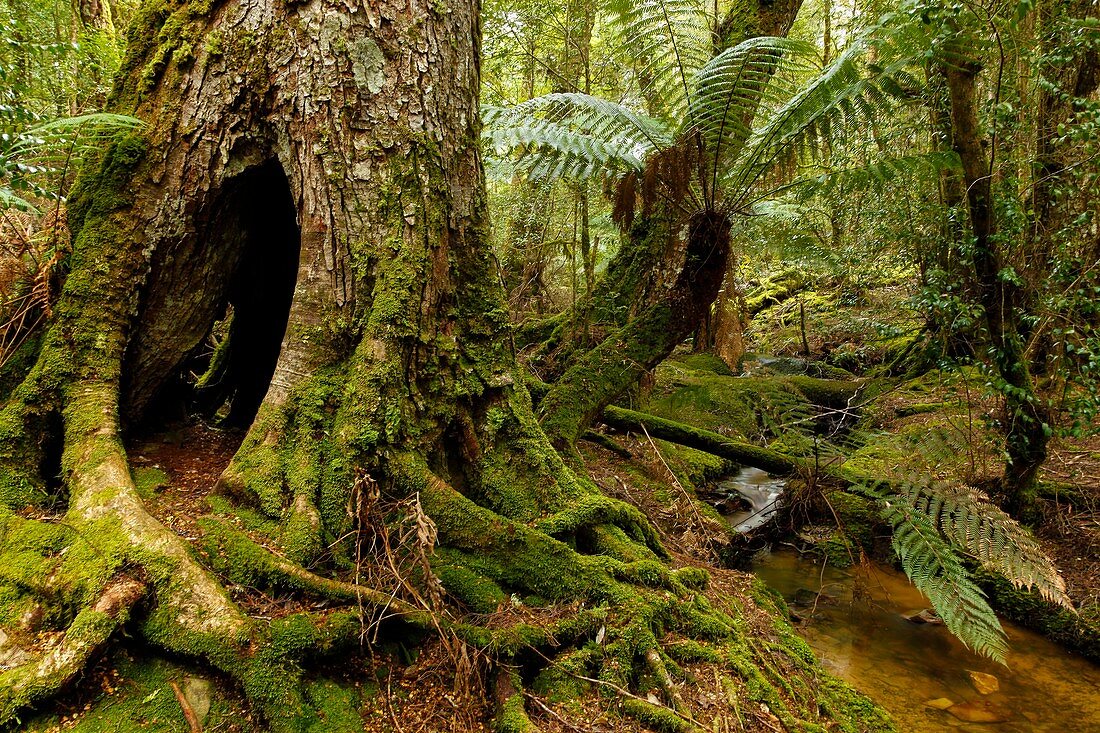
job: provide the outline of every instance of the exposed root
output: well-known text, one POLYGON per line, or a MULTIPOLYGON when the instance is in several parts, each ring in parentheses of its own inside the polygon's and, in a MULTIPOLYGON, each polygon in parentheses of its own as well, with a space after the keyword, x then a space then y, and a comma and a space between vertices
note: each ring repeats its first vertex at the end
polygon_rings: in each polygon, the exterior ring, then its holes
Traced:
POLYGON ((202 726, 195 711, 179 686, 174 680, 170 684, 187 722, 191 733, 202 733, 202 726))
POLYGON ((494 718, 492 722, 495 733, 538 733, 538 728, 531 721, 526 711, 524 702, 525 698, 519 676, 515 671, 507 668, 499 668, 494 676, 493 693, 494 718))
POLYGON ((390 594, 376 589, 321 576, 271 552, 221 520, 208 518, 201 523, 205 530, 204 543, 213 565, 236 582, 275 589, 299 591, 332 600, 349 602, 373 607, 387 616, 399 616, 405 621, 428 630, 434 630, 438 627, 431 614, 390 594))
POLYGON ((128 620, 131 610, 145 595, 147 586, 145 582, 126 575, 120 575, 108 582, 97 601, 77 615, 60 640, 25 663, 0 675, 0 726, 12 720, 20 709, 33 705, 51 697, 70 684, 83 672, 90 662, 100 655, 115 632, 128 620))

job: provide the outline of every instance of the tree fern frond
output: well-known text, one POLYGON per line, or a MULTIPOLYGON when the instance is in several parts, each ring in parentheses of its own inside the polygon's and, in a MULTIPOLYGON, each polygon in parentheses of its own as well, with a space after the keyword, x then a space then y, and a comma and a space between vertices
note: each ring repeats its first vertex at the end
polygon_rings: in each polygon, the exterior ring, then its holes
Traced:
POLYGON ((900 59, 889 65, 863 68, 861 57, 868 47, 856 41, 813 81, 772 113, 754 131, 744 146, 742 153, 722 178, 734 195, 729 205, 734 209, 743 205, 754 185, 792 149, 817 153, 819 138, 835 136, 838 130, 869 130, 893 103, 895 95, 888 90, 902 86, 898 79, 909 79, 904 73, 909 59, 900 59))
POLYGON ((810 178, 799 179, 784 187, 796 191, 799 199, 806 200, 817 195, 828 196, 838 192, 850 193, 861 190, 876 190, 897 179, 921 175, 928 176, 947 170, 956 170, 960 164, 957 154, 952 151, 933 151, 894 158, 884 158, 871 161, 864 165, 826 173, 810 178))
POLYGON ((659 100, 661 111, 669 120, 678 122, 683 119, 691 97, 691 82, 697 73, 710 59, 713 53, 713 41, 704 4, 699 0, 636 0, 619 15, 620 34, 632 58, 642 62, 638 72, 646 87, 642 92, 659 100))
POLYGON ((497 155, 514 155, 516 165, 533 178, 548 180, 565 178, 578 179, 606 176, 615 177, 629 170, 640 171, 647 157, 670 144, 671 137, 661 122, 644 116, 625 106, 585 94, 569 93, 545 95, 509 108, 483 107, 484 135, 497 155))
POLYGON ((747 40, 716 55, 697 72, 692 83, 694 93, 689 106, 687 123, 702 135, 716 168, 723 166, 726 158, 735 155, 749 136, 757 111, 763 106, 772 106, 790 97, 795 91, 787 77, 793 72, 805 72, 811 68, 808 60, 816 56, 816 50, 811 44, 786 38, 758 37, 747 40))
POLYGON ((956 547, 979 562, 982 567, 997 573, 1019 588, 1034 589, 1045 598, 1069 609, 1074 608, 1066 593, 1064 582, 1053 562, 1043 551, 1029 530, 1010 517, 976 490, 965 486, 943 482, 933 482, 926 485, 912 484, 905 488, 903 497, 910 507, 921 512, 956 547))
POLYGON ((1000 623, 981 589, 977 586, 951 546, 941 535, 928 516, 909 503, 884 494, 880 490, 859 486, 862 492, 879 500, 883 517, 893 528, 892 546, 906 574, 917 589, 927 597, 949 631, 974 651, 1004 664, 1008 649, 1007 640, 1000 623))
POLYGON ((99 146, 104 136, 142 126, 142 122, 135 118, 117 114, 97 113, 53 120, 30 127, 14 136, 14 142, 4 152, 5 157, 19 160, 24 163, 32 162, 39 165, 44 165, 62 158, 70 158, 76 153, 85 152, 99 146))

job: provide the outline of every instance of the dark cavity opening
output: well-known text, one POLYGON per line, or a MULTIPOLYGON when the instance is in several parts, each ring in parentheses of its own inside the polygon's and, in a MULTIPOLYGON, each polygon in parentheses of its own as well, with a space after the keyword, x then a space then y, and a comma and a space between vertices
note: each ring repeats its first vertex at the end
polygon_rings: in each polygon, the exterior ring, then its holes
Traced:
POLYGON ((240 253, 227 282, 220 317, 213 324, 207 337, 184 369, 193 376, 192 407, 209 418, 217 417, 229 427, 246 427, 251 424, 267 391, 276 367, 286 329, 297 276, 300 251, 300 236, 292 194, 285 173, 277 162, 272 161, 237 176, 226 192, 219 217, 229 220, 222 224, 235 231, 240 253))
POLYGON ((253 420, 273 378, 288 322, 297 276, 300 251, 300 235, 292 191, 282 167, 273 160, 243 172, 227 182, 206 214, 197 222, 196 235, 158 253, 149 279, 155 285, 146 295, 144 328, 131 343, 123 409, 131 425, 141 424, 146 434, 170 428, 197 416, 229 428, 249 426, 253 420))

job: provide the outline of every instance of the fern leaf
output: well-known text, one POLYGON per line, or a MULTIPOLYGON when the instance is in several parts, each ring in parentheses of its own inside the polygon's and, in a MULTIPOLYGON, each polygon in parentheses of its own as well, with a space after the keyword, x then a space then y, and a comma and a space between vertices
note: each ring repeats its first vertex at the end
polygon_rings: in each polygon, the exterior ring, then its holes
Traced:
POLYGON ((880 499, 883 517, 894 528, 892 544, 904 571, 916 588, 927 597, 949 631, 975 652, 1004 664, 1008 649, 1007 640, 1000 623, 981 590, 975 583, 955 552, 939 533, 929 517, 905 502, 884 497, 873 490, 864 487, 864 492, 880 499))
POLYGON ((677 123, 684 119, 691 97, 691 83, 697 73, 710 59, 713 53, 713 42, 705 7, 701 0, 635 0, 618 16, 619 31, 632 58, 640 62, 639 76, 648 83, 642 93, 658 100, 663 114, 670 121, 677 123))
POLYGON ((524 169, 531 178, 540 180, 581 179, 602 176, 616 177, 629 170, 641 171, 646 157, 670 144, 671 137, 663 124, 622 105, 585 94, 565 93, 545 95, 508 108, 483 107, 484 128, 483 135, 498 155, 515 155, 517 167, 524 169))

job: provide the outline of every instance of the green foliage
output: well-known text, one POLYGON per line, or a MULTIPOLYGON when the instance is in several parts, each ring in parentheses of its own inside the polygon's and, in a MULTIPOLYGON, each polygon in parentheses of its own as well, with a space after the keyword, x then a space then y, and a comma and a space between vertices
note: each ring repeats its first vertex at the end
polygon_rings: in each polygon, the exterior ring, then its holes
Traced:
POLYGON ((671 144, 671 133, 660 120, 649 118, 623 105, 580 93, 557 93, 542 96, 509 108, 485 106, 483 116, 492 150, 501 156, 513 150, 517 154, 516 164, 527 162, 527 174, 536 179, 580 179, 618 175, 630 170, 640 171, 647 157, 671 144))
MULTIPOLYGON (((51 120, 18 129, 10 127, 0 134, 0 208, 12 207, 29 211, 38 211, 24 195, 40 198, 55 198, 59 195, 68 172, 75 171, 83 159, 106 144, 115 133, 141 126, 141 121, 124 115, 99 113, 51 120)), ((25 116, 13 114, 7 120, 19 120, 25 116)))
MULTIPOLYGON (((926 595, 951 632, 973 650, 1003 663, 1008 643, 991 607, 973 576, 972 565, 1003 577, 1017 589, 1034 589, 1043 598, 1072 611, 1072 605, 1056 567, 1039 546, 1031 532, 986 499, 979 491, 969 487, 913 473, 900 482, 857 484, 854 489, 880 503, 882 517, 893 529, 892 546, 905 572, 917 588, 926 595)), ((928 457, 957 449, 956 445, 933 432, 919 449, 928 457)))

